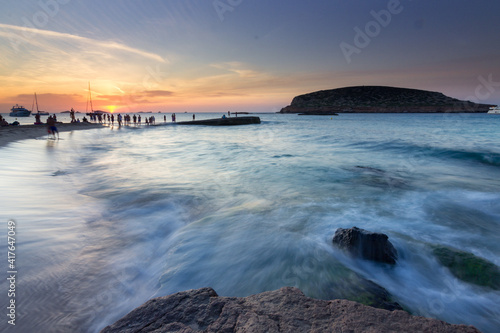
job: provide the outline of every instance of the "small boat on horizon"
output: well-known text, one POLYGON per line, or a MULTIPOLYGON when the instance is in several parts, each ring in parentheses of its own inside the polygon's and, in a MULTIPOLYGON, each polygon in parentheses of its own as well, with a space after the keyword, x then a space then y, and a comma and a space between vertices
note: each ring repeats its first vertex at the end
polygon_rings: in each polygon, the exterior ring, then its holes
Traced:
POLYGON ((34 98, 32 108, 32 115, 35 116, 37 115, 42 116, 48 116, 49 114, 49 112, 40 110, 38 108, 37 96, 35 92, 34 94, 34 98), (37 112, 35 114, 34 110, 35 104, 37 112))
POLYGON ((489 111, 486 113, 491 114, 500 114, 500 107, 498 106, 494 107, 490 107, 489 111))
POLYGON ((107 114, 110 112, 99 110, 95 110, 93 109, 91 92, 90 83, 89 81, 88 90, 88 96, 86 110, 86 115, 90 116, 107 114), (89 109, 89 104, 90 106, 90 112, 89 109))
POLYGON ((31 113, 32 112, 22 106, 20 106, 17 104, 11 108, 11 113, 10 111, 9 116, 14 117, 29 117, 31 113))
POLYGON ((92 113, 85 113, 88 115, 99 115, 108 114, 109 112, 101 110, 93 110, 92 113))

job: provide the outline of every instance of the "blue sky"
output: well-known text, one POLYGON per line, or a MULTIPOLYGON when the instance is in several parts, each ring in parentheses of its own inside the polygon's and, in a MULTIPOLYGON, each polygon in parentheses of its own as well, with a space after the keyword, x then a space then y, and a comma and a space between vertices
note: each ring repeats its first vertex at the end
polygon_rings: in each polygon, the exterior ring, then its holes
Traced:
POLYGON ((498 41, 500 1, 482 1, 449 0, 437 1, 413 0, 364 1, 356 0, 319 1, 237 0, 138 1, 52 0, 28 1, 3 1, 0 7, 0 106, 5 113, 15 103, 31 104, 33 92, 37 92, 41 104, 49 111, 61 111, 71 108, 84 109, 90 80, 95 104, 99 108, 124 112, 145 110, 164 111, 245 111, 274 112, 289 104, 294 95, 325 89, 356 85, 386 85, 439 91, 453 97, 495 104, 500 103, 500 45, 498 41))

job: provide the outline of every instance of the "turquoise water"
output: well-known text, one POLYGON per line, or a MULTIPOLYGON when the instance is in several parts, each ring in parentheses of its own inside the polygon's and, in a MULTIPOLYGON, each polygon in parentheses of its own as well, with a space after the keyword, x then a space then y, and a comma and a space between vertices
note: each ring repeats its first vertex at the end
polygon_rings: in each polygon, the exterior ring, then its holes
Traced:
MULTIPOLYGON (((496 332, 500 324, 500 292, 459 281, 433 257, 431 245, 444 245, 467 251, 500 266, 500 117, 484 114, 396 114, 344 114, 334 117, 264 114, 260 125, 229 127, 187 127, 171 125, 146 128, 108 128, 61 134, 61 140, 25 140, 0 148, 1 220, 13 219, 17 222, 18 312, 17 332, 96 332, 150 298, 188 289, 211 286, 222 296, 242 296, 287 286, 297 286, 309 296, 326 299, 346 296, 360 283, 349 271, 385 287, 405 309, 419 315, 473 325, 486 332, 496 332), (350 258, 332 246, 331 240, 337 228, 354 226, 388 234, 399 253, 398 265, 392 268, 350 258)), ((7 258, 5 237, 1 237, 1 256, 7 258)), ((6 297, 0 297, 3 309, 6 297)))

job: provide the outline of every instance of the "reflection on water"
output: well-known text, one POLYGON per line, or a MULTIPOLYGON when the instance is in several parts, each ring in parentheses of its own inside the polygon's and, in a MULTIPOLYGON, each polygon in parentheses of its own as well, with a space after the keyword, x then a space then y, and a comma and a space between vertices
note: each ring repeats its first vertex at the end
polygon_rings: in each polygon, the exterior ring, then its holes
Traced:
POLYGON ((262 125, 223 128, 205 127, 109 128, 61 134, 61 140, 29 140, 13 143, 1 149, 0 171, 3 219, 15 218, 18 224, 19 308, 23 316, 16 325, 20 332, 94 332, 109 324, 150 298, 188 289, 211 286, 221 295, 242 296, 286 286, 298 286, 309 296, 320 298, 352 297, 364 291, 367 279, 377 283, 393 294, 398 302, 414 313, 458 323, 472 324, 487 332, 493 332, 500 322, 499 292, 465 283, 455 278, 432 256, 431 245, 440 244, 467 251, 499 265, 500 243, 499 167, 496 163, 485 163, 485 157, 494 162, 500 152, 486 142, 500 137, 490 120, 478 115, 461 124, 460 136, 453 129, 455 122, 440 123, 436 115, 344 115, 328 121, 320 117, 299 117, 292 115, 262 115, 262 125), (393 269, 350 258, 332 246, 331 240, 336 228, 353 226, 387 233, 401 255, 397 266, 393 269))

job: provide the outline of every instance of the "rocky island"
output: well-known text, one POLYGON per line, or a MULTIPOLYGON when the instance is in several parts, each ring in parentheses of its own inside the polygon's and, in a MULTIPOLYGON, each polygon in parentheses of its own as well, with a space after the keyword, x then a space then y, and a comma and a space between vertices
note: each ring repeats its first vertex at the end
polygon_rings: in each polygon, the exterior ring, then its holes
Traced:
POLYGON ((281 109, 280 113, 324 114, 345 113, 486 113, 494 105, 483 104, 479 104, 468 101, 464 101, 446 96, 441 93, 422 90, 403 88, 379 86, 354 86, 328 90, 323 90, 297 96, 292 101, 290 105, 281 109))

